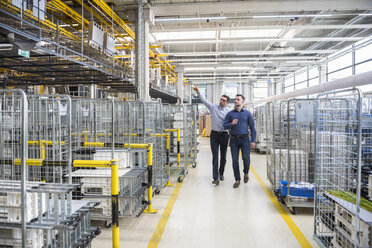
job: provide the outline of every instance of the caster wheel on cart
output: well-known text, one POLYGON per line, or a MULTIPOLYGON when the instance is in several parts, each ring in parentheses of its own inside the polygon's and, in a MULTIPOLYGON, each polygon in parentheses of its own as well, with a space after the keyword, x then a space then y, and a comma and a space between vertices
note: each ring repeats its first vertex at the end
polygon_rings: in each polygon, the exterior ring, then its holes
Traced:
POLYGON ((183 178, 182 177, 178 177, 178 182, 180 182, 180 184, 183 180, 183 178))
POLYGON ((297 213, 297 209, 294 207, 289 209, 291 213, 291 214, 296 215, 297 213))
POLYGON ((105 220, 104 225, 106 228, 111 228, 112 224, 111 222, 107 221, 106 222, 105 220))
POLYGON ((160 189, 155 189, 155 194, 160 194, 160 189))
POLYGON ((195 163, 191 166, 194 168, 196 168, 197 164, 195 163))

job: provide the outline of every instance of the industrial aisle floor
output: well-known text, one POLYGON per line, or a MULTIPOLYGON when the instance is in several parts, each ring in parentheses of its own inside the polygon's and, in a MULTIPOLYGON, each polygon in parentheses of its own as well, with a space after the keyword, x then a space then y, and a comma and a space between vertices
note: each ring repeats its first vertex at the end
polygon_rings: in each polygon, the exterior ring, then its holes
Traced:
MULTIPOLYGON (((189 248, 193 247, 216 248, 232 247, 237 248, 257 247, 261 248, 284 247, 318 247, 312 239, 313 225, 313 214, 312 209, 300 209, 297 215, 291 215, 285 206, 285 211, 280 213, 264 190, 265 185, 270 188, 270 184, 266 178, 266 155, 258 155, 252 151, 251 156, 251 164, 253 168, 250 172, 248 184, 241 183, 240 187, 236 189, 232 187, 234 180, 230 152, 228 148, 227 162, 225 172, 225 180, 218 186, 212 185, 211 154, 209 144, 209 138, 199 138, 199 144, 198 164, 196 168, 189 168, 189 174, 181 185, 161 189, 161 193, 153 198, 153 207, 160 210, 156 215, 144 214, 138 218, 120 218, 120 247, 139 248, 149 247, 172 248, 189 248), (261 185, 252 171, 262 179, 261 185)), ((103 229, 101 235, 93 240, 92 248, 102 248, 111 246, 111 229, 103 229)), ((242 169, 242 160, 240 164, 242 169)))

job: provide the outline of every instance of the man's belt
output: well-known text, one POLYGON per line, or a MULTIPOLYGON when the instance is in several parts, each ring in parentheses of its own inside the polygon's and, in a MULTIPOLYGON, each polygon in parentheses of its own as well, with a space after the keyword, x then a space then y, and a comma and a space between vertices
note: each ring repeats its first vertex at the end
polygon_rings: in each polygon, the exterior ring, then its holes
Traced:
POLYGON ((249 135, 248 134, 236 135, 232 134, 231 136, 238 138, 248 137, 249 135))

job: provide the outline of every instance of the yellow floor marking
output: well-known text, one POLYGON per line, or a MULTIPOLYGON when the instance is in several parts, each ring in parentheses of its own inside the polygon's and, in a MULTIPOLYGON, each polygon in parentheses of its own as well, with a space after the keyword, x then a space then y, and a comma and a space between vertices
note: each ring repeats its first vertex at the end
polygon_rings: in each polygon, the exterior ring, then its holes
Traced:
POLYGON ((277 199, 273 193, 266 185, 264 182, 253 168, 251 165, 250 169, 257 180, 271 201, 272 203, 278 211, 283 219, 286 223, 291 231, 294 235, 298 242, 300 243, 301 247, 312 247, 311 245, 304 235, 291 218, 285 210, 283 206, 279 203, 277 199))
POLYGON ((177 183, 168 202, 162 215, 153 234, 151 239, 148 244, 147 248, 154 248, 158 247, 167 223, 171 213, 182 184, 183 183, 177 183))

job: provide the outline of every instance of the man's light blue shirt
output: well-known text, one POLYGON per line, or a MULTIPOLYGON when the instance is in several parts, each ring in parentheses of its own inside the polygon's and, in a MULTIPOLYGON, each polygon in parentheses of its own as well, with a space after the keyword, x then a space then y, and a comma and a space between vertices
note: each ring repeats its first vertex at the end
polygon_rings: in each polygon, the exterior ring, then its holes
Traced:
POLYGON ((227 107, 223 108, 222 108, 217 104, 213 104, 206 100, 204 96, 201 95, 203 94, 198 93, 198 95, 203 103, 204 103, 209 110, 211 114, 211 129, 218 132, 227 131, 223 126, 225 117, 228 112, 230 111, 227 107))

